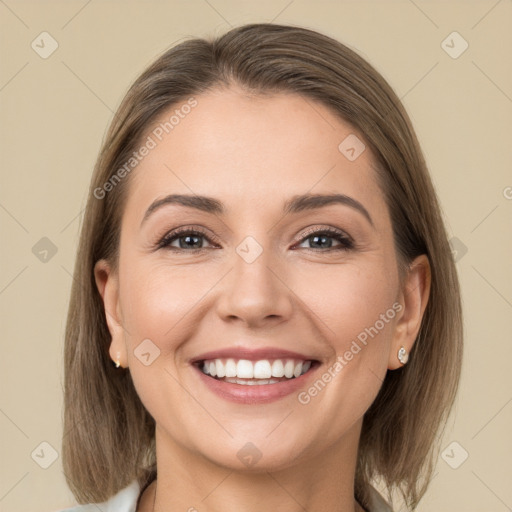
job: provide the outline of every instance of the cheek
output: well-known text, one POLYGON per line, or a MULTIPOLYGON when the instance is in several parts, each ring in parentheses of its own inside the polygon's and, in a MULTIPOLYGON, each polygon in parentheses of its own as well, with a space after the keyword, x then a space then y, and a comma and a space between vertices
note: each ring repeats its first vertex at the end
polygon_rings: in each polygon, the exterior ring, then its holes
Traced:
POLYGON ((393 329, 396 312, 393 308, 397 290, 397 277, 383 261, 368 261, 364 263, 342 265, 317 272, 313 286, 303 287, 300 295, 315 314, 321 319, 325 333, 337 355, 341 355, 350 350, 360 356, 371 357, 371 354, 387 357, 387 351, 382 349, 389 343, 393 329), (378 340, 378 344, 374 343, 370 346, 370 340, 378 340), (359 352, 357 346, 361 348, 359 352))
POLYGON ((125 260, 125 267, 121 271, 121 308, 124 321, 130 371, 137 392, 148 411, 156 418, 161 419, 162 411, 167 403, 178 403, 186 398, 181 387, 176 385, 177 367, 181 344, 187 339, 191 330, 191 318, 196 318, 197 309, 201 307, 201 299, 217 280, 210 275, 202 275, 199 271, 192 272, 184 266, 172 268, 161 262, 154 263, 135 258, 131 261, 125 260), (149 354, 144 360, 144 354, 149 354))
POLYGON ((385 263, 383 258, 379 264, 376 259, 364 263, 341 265, 334 271, 316 273, 315 287, 302 288, 301 297, 308 297, 307 304, 321 321, 317 321, 332 352, 330 359, 316 381, 299 395, 299 403, 326 411, 331 411, 333 415, 332 428, 342 431, 364 414, 376 397, 387 372, 389 351, 399 306, 395 301, 398 281, 396 276, 385 263))
POLYGON ((218 280, 216 276, 199 265, 194 267, 176 266, 172 269, 165 262, 151 263, 145 263, 140 260, 127 263, 121 276, 122 282, 122 292, 121 303, 126 330, 133 346, 148 338, 158 346, 162 353, 171 352, 176 349, 174 339, 178 340, 180 332, 187 323, 187 317, 193 310, 195 315, 201 307, 201 300, 218 280))

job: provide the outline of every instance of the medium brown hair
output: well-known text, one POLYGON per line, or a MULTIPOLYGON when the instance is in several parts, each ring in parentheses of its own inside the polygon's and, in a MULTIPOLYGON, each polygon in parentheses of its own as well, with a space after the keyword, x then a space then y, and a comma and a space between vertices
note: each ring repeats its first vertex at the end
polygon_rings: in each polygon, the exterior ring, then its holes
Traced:
POLYGON ((80 503, 104 501, 137 478, 143 488, 156 476, 155 423, 138 397, 128 369, 115 369, 109 355, 110 338, 102 300, 94 280, 94 264, 104 257, 116 268, 119 247, 120 225, 130 176, 123 177, 102 199, 93 192, 109 181, 136 149, 149 125, 165 110, 213 88, 237 85, 254 94, 288 92, 322 103, 361 133, 375 160, 376 175, 390 212, 398 263, 401 277, 414 257, 426 253, 431 267, 431 294, 407 365, 387 373, 378 395, 364 416, 355 479, 355 495, 362 506, 368 506, 368 487, 375 478, 384 480, 390 502, 393 491, 399 490, 407 505, 414 509, 425 492, 432 477, 441 437, 457 392, 462 361, 462 319, 459 284, 437 197, 412 125, 400 101, 383 77, 368 63, 348 47, 330 37, 305 28, 272 24, 249 24, 212 39, 190 39, 166 51, 135 80, 118 109, 103 142, 93 174, 78 247, 65 336, 65 354, 63 465, 68 485, 80 503))

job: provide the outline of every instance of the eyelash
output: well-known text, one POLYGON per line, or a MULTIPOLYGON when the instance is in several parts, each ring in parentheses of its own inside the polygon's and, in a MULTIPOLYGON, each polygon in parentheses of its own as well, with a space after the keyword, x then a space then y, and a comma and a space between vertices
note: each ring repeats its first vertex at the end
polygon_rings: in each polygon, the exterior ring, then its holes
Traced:
MULTIPOLYGON (((340 242, 341 245, 330 248, 324 249, 304 248, 315 253, 322 252, 347 251, 355 249, 355 244, 351 237, 339 230, 327 227, 319 229, 315 228, 307 231, 299 241, 298 244, 305 242, 314 235, 320 236, 325 235, 340 242)), ((210 248, 205 247, 194 249, 186 249, 173 247, 169 246, 172 242, 186 235, 191 235, 200 236, 206 238, 209 243, 218 243, 217 237, 212 237, 200 229, 187 227, 182 227, 168 233, 156 244, 155 250, 161 249, 165 249, 177 252, 201 252, 210 248)))

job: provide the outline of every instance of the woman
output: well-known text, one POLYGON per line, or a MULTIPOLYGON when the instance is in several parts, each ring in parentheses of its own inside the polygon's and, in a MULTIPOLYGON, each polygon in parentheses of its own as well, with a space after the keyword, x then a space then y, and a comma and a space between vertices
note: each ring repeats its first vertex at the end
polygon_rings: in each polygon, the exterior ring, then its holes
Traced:
POLYGON ((101 503, 101 509, 143 512, 177 510, 297 510, 392 511, 392 492, 398 490, 407 506, 414 510, 429 485, 442 432, 457 392, 462 356, 462 321, 458 279, 436 195, 411 123, 395 93, 374 68, 343 44, 309 29, 280 25, 254 24, 239 27, 214 40, 192 39, 165 52, 135 81, 117 111, 97 161, 81 233, 66 332, 63 464, 67 482, 79 503, 101 503), (378 478, 385 483, 388 493, 386 501, 371 484, 378 478))

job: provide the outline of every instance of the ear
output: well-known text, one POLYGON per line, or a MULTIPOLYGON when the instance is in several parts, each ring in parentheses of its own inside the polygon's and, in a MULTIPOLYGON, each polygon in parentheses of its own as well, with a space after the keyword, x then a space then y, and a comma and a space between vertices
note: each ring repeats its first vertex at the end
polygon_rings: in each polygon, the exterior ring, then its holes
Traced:
POLYGON ((110 264, 104 259, 95 262, 94 273, 97 288, 103 300, 106 319, 109 331, 112 339, 109 350, 110 357, 114 362, 119 361, 120 365, 124 368, 128 366, 127 361, 126 344, 124 338, 124 332, 119 301, 119 284, 118 275, 112 271, 110 264))
POLYGON ((423 254, 417 257, 411 264, 407 274, 404 279, 403 287, 400 292, 398 301, 403 306, 399 318, 397 315, 397 321, 391 347, 392 348, 388 364, 388 369, 396 369, 403 366, 397 357, 399 349, 403 346, 409 355, 419 331, 424 312, 430 295, 431 281, 431 273, 429 261, 426 255, 423 254))

